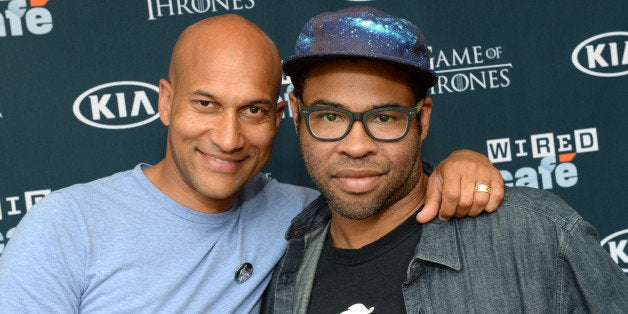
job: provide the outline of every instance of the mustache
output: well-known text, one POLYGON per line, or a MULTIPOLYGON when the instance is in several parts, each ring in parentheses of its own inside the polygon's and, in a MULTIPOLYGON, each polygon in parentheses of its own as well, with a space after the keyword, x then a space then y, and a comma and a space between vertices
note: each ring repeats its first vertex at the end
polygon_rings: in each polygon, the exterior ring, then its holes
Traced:
POLYGON ((391 168, 389 163, 381 163, 373 160, 367 159, 342 159, 330 165, 326 170, 327 174, 333 177, 336 176, 342 176, 350 172, 361 172, 367 174, 383 174, 389 172, 391 168))

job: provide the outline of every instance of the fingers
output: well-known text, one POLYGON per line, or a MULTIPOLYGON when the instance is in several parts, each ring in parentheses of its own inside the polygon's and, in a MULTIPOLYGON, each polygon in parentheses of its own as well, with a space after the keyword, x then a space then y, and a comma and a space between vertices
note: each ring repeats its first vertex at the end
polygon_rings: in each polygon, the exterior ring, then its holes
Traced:
POLYGON ((467 213, 468 209, 464 208, 464 204, 460 208, 461 190, 461 174, 453 171, 440 171, 439 174, 442 178, 442 194, 441 207, 439 213, 439 219, 442 221, 446 221, 457 215, 458 211, 467 213))
POLYGON ((504 185, 503 178, 498 170, 493 167, 491 167, 488 178, 480 179, 481 174, 478 174, 478 179, 476 184, 484 184, 489 186, 489 193, 478 191, 474 192, 474 202, 473 207, 469 213, 469 216, 474 217, 480 214, 484 211, 490 213, 494 212, 496 210, 503 199, 504 193, 504 185))
POLYGON ((491 181, 490 188, 490 198, 486 206, 485 211, 490 213, 496 210, 500 204, 503 199, 504 195, 504 185, 503 178, 500 173, 498 176, 494 176, 491 181))
POLYGON ((468 167, 466 171, 462 172, 462 174, 460 189, 460 197, 455 215, 458 218, 462 218, 468 215, 471 216, 476 216, 481 212, 488 201, 488 195, 481 195, 473 191, 476 184, 478 167, 468 167))
MULTIPOLYGON (((438 215, 441 220, 445 221, 453 217, 461 218, 468 216, 475 217, 485 211, 490 213, 496 210, 503 198, 504 189, 502 177, 500 173, 485 156, 475 152, 466 150, 455 151, 436 168, 430 178, 436 177, 434 181, 428 181, 428 191, 432 201, 437 199, 435 190, 429 190, 431 184, 439 185, 438 190, 442 191, 440 211, 438 215), (477 184, 484 184, 490 187, 490 193, 483 192, 474 190, 477 184)), ((430 211, 434 210, 430 206, 430 211)))
MULTIPOLYGON (((460 197, 460 183, 458 175, 444 175, 442 171, 443 167, 442 164, 435 168, 432 174, 429 178, 428 183, 425 207, 429 206, 430 212, 434 212, 432 219, 438 214, 439 220, 446 221, 453 217, 456 211, 460 197), (434 210, 431 206, 438 207, 434 210)), ((445 166, 446 169, 449 166, 445 166)))
POLYGON ((427 190, 425 199, 425 203, 423 208, 417 215, 417 219, 420 223, 424 223, 432 220, 438 215, 440 207, 441 199, 441 191, 442 183, 440 179, 440 175, 434 175, 434 172, 428 179, 427 190))
POLYGON ((436 217, 438 215, 440 206, 439 202, 438 202, 434 200, 426 200, 426 202, 422 210, 418 213, 416 217, 417 221, 421 223, 425 223, 430 221, 436 217))
MULTIPOLYGON (((473 217, 477 216, 487 209, 486 207, 491 197, 491 194, 486 192, 476 191, 473 189, 479 184, 484 184, 490 187, 490 186, 487 181, 478 180, 478 182, 472 186, 464 188, 469 190, 473 195, 473 199, 471 207, 468 213, 468 216, 473 217), (488 183, 479 183, 481 182, 486 182, 488 183)), ((499 203, 496 204, 499 205, 499 203)))

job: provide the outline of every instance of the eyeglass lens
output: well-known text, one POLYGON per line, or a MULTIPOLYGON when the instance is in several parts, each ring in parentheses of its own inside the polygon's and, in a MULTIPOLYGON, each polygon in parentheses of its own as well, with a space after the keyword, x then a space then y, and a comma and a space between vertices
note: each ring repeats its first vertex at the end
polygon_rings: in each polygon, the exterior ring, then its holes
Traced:
MULTIPOLYGON (((404 112, 393 110, 379 110, 369 113, 361 122, 367 122, 365 126, 371 134, 373 136, 379 139, 395 139, 403 136, 408 126, 408 115, 404 112)), ((309 126, 312 132, 316 136, 325 139, 332 139, 341 137, 348 131, 351 126, 351 117, 346 113, 334 108, 323 109, 312 112, 309 116, 309 126)))

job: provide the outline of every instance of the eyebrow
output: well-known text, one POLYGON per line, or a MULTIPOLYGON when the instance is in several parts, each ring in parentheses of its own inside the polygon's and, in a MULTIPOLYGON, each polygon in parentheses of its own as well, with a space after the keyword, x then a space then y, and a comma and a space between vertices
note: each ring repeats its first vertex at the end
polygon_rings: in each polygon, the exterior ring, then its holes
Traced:
MULTIPOLYGON (((210 93, 202 90, 201 90, 198 89, 187 93, 190 96, 202 96, 216 101, 217 97, 210 93)), ((245 103, 248 105, 263 104, 267 105, 274 106, 277 104, 275 103, 274 103, 268 99, 264 98, 256 98, 250 100, 245 103)))
MULTIPOLYGON (((346 106, 340 103, 332 101, 325 99, 317 99, 310 105, 308 106, 326 106, 338 108, 348 110, 346 106)), ((382 103, 370 106, 366 111, 385 107, 406 107, 396 102, 388 102, 386 103, 382 103)))
POLYGON ((187 93, 187 95, 192 96, 201 96, 213 99, 217 98, 212 94, 208 92, 201 90, 197 90, 199 89, 192 91, 187 93))

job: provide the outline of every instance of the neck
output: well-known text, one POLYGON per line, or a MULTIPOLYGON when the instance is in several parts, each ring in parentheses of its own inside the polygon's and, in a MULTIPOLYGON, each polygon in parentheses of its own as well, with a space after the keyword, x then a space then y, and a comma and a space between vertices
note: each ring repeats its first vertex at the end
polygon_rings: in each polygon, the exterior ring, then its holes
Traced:
POLYGON ((413 190, 404 197, 395 203, 381 210, 371 217, 361 220, 355 220, 349 219, 340 215, 333 209, 331 211, 332 216, 330 224, 330 232, 334 247, 345 249, 358 249, 371 243, 376 241, 390 232, 400 225, 410 217, 415 214, 419 207, 423 205, 425 198, 427 181, 428 177, 423 173, 418 184, 413 190))
POLYGON ((202 195, 187 183, 178 172, 173 169, 173 166, 169 166, 165 158, 155 165, 143 170, 144 173, 150 182, 158 188, 163 193, 176 202, 190 209, 207 214, 215 214, 227 211, 232 207, 237 198, 237 194, 226 199, 215 199, 202 195))

